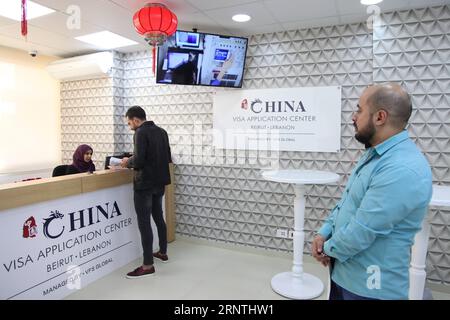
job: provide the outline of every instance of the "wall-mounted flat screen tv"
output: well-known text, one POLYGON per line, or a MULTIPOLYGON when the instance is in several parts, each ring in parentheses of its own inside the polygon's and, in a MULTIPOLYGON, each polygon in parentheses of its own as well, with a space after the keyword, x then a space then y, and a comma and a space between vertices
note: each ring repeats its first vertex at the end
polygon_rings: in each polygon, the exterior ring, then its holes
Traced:
POLYGON ((158 47, 158 54, 156 76, 156 83, 171 84, 198 85, 241 88, 243 79, 248 38, 184 31, 176 31, 175 34, 168 38, 163 45, 158 47))

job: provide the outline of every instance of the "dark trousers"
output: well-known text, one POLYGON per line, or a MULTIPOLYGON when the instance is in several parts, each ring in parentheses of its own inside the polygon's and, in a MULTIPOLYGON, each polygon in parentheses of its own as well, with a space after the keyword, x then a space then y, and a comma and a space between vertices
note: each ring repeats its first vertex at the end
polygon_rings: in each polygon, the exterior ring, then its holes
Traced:
POLYGON ((162 197, 164 194, 164 188, 157 188, 159 189, 139 190, 134 190, 134 204, 137 215, 138 225, 141 237, 141 241, 143 249, 144 265, 153 265, 153 234, 151 226, 151 216, 152 216, 157 228, 159 242, 160 252, 165 254, 167 251, 167 228, 163 217, 162 202, 162 197))
POLYGON ((330 295, 329 300, 379 300, 377 299, 362 296, 360 296, 349 291, 338 285, 332 280, 331 281, 330 295))

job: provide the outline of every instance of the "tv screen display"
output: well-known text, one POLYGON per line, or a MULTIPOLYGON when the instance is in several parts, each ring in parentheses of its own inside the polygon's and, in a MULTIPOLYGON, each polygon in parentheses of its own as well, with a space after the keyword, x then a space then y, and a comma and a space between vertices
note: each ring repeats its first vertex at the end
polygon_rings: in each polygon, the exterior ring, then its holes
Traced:
POLYGON ((158 53, 156 77, 156 83, 194 85, 200 85, 224 87, 232 87, 241 88, 243 77, 248 39, 246 38, 203 33, 199 33, 187 31, 176 31, 175 34, 168 38, 163 45, 158 47, 158 53))

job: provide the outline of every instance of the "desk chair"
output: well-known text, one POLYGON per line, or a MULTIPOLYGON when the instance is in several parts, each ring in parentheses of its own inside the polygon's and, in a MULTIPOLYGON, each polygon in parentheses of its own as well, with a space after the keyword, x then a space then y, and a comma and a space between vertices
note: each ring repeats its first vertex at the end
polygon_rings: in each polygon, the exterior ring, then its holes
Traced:
POLYGON ((69 165, 58 165, 53 169, 52 176, 53 177, 61 176, 66 175, 67 169, 69 165))

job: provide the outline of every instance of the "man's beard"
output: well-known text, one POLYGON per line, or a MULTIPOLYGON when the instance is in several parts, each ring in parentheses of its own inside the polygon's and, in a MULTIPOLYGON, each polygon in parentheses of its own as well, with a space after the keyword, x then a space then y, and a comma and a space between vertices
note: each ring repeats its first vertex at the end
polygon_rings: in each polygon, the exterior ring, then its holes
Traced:
POLYGON ((372 122, 369 122, 366 128, 362 129, 364 130, 359 130, 358 129, 355 123, 354 125, 356 130, 357 128, 357 133, 355 133, 355 138, 360 142, 365 145, 366 149, 371 147, 371 142, 370 142, 375 134, 375 127, 372 122))

